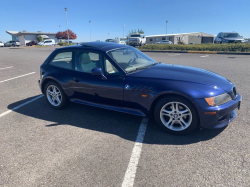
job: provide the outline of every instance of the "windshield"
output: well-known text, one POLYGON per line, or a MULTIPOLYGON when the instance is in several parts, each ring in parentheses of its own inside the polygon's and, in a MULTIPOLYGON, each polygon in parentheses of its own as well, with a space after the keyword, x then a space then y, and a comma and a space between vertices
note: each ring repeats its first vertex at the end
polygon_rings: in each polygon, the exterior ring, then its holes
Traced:
POLYGON ((114 40, 112 39, 107 39, 106 42, 114 42, 114 40))
POLYGON ((141 37, 141 35, 139 34, 132 34, 134 35, 130 35, 130 37, 141 37))
POLYGON ((235 37, 239 37, 241 36, 237 33, 223 33, 223 38, 228 38, 235 37))
POLYGON ((134 71, 147 68, 156 64, 158 64, 158 63, 140 51, 134 48, 120 48, 122 49, 118 49, 110 51, 107 53, 123 70, 128 73, 134 71))
POLYGON ((129 38, 129 41, 133 41, 140 40, 138 38, 129 38))

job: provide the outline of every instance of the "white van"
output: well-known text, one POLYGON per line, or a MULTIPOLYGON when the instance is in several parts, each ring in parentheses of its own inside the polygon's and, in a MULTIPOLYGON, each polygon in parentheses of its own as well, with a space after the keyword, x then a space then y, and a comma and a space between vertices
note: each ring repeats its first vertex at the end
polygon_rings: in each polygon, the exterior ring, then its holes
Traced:
POLYGON ((55 46, 56 44, 54 39, 47 39, 42 42, 39 42, 38 45, 47 46, 55 46))

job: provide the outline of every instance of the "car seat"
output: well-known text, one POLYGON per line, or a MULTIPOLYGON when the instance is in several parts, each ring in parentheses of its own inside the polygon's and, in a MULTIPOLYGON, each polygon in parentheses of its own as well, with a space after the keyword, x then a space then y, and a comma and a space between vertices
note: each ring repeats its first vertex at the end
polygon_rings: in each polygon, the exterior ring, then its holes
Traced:
POLYGON ((91 72, 92 69, 96 67, 96 66, 91 60, 88 54, 89 53, 81 53, 80 55, 79 53, 78 60, 78 64, 81 70, 81 71, 86 72, 91 72))

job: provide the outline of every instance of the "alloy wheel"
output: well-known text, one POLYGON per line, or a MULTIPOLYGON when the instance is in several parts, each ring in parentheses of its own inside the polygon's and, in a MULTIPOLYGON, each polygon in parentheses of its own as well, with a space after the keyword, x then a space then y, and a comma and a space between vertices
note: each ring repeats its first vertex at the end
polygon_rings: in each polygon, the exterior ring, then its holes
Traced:
POLYGON ((54 85, 49 85, 51 86, 48 86, 46 93, 48 101, 49 101, 51 105, 55 106, 59 106, 61 104, 62 100, 62 95, 59 89, 54 85))
POLYGON ((192 114, 190 109, 184 104, 180 102, 169 102, 163 106, 160 112, 160 118, 163 124, 169 129, 175 131, 180 131, 184 130, 188 128, 192 122, 192 114))

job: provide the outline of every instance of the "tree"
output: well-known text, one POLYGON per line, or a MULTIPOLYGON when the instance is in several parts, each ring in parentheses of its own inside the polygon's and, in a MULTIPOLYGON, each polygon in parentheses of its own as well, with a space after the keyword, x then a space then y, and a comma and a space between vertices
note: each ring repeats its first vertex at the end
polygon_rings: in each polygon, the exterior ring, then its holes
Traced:
POLYGON ((134 31, 132 28, 131 32, 130 30, 126 37, 130 37, 131 34, 135 34, 139 33, 140 34, 144 34, 144 31, 142 29, 138 29, 138 30, 137 32, 135 28, 134 31))
POLYGON ((144 32, 141 28, 141 30, 138 29, 138 33, 140 34, 144 34, 144 32))
POLYGON ((42 42, 43 41, 43 37, 39 36, 37 38, 38 42, 42 42))
MULTIPOLYGON (((68 38, 67 30, 59 32, 58 31, 56 35, 55 38, 60 39, 62 39, 67 40, 68 38)), ((77 38, 77 36, 73 31, 69 30, 68 31, 69 35, 69 39, 71 39, 72 40, 77 38)))
POLYGON ((115 37, 115 39, 118 43, 119 42, 119 38, 117 37, 115 37))

